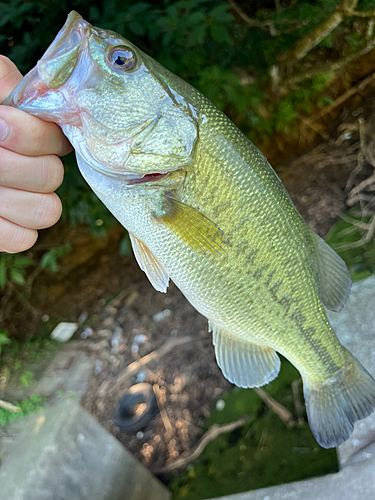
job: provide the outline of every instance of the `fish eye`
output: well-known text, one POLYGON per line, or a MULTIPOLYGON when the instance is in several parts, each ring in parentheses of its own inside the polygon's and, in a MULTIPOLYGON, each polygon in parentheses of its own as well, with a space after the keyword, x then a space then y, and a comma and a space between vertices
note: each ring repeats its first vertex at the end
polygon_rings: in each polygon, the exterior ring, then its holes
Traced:
POLYGON ((128 71, 134 68, 136 61, 136 57, 133 51, 129 47, 123 46, 119 46, 121 47, 116 47, 112 49, 109 53, 108 58, 109 63, 116 68, 124 71, 128 71))

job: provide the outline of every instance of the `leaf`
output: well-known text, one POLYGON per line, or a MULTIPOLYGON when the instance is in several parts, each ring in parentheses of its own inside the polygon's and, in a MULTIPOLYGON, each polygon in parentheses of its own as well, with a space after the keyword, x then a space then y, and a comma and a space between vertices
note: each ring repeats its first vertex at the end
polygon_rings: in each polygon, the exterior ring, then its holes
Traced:
POLYGON ((4 264, 3 266, 1 262, 0 264, 0 287, 2 290, 5 286, 7 278, 7 270, 4 264))
POLYGON ((21 256, 20 257, 16 257, 14 260, 13 266, 19 268, 17 269, 22 269, 27 267, 33 264, 33 260, 27 257, 21 256))
POLYGON ((15 284, 22 285, 25 283, 24 274, 22 271, 14 267, 13 267, 9 270, 11 282, 12 281, 15 284))
POLYGON ((142 12, 144 12, 150 8, 150 4, 149 4, 145 2, 140 2, 134 4, 127 9, 127 13, 132 16, 134 16, 142 12))
POLYGON ((216 22, 228 24, 234 20, 233 16, 227 12, 229 5, 225 3, 222 3, 222 4, 214 8, 210 13, 210 17, 214 18, 216 22))
POLYGON ((12 340, 8 338, 7 334, 2 331, 0 333, 0 346, 2 345, 9 344, 13 341, 12 340))

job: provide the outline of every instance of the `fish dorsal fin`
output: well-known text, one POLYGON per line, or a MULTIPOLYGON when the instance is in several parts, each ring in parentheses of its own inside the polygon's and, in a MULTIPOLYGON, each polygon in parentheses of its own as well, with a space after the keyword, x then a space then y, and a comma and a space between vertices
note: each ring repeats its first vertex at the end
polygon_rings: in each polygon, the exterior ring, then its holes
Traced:
POLYGON ((349 295, 352 283, 350 274, 345 263, 333 249, 321 238, 317 234, 316 236, 318 247, 319 282, 319 292, 320 298, 326 308, 332 311, 338 311, 342 309, 349 295))
POLYGON ((268 347, 260 346, 234 337, 221 328, 215 327, 210 322, 210 328, 213 334, 213 341, 217 362, 222 371, 224 377, 237 386, 244 388, 259 387, 271 382, 278 375, 280 368, 280 359, 274 350, 268 347))
POLYGON ((138 239, 133 235, 129 233, 130 238, 135 256, 140 268, 144 271, 151 283, 157 291, 166 293, 169 283, 169 275, 161 264, 143 242, 138 239))
POLYGON ((162 215, 154 214, 155 219, 163 223, 167 226, 197 252, 207 251, 218 256, 224 251, 226 244, 222 231, 209 219, 199 211, 167 195, 162 215))

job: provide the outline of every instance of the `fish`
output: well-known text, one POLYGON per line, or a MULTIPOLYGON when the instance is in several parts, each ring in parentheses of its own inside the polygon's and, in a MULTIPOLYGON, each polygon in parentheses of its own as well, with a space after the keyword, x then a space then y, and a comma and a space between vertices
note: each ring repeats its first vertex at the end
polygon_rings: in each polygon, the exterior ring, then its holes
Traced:
POLYGON ((208 319, 217 362, 224 376, 235 385, 245 388, 260 387, 272 381, 280 371, 280 354, 289 360, 301 373, 309 425, 318 443, 325 448, 338 446, 350 437, 355 422, 371 414, 375 408, 375 381, 360 363, 338 340, 327 318, 326 310, 340 311, 349 295, 352 280, 345 263, 303 220, 277 175, 263 155, 230 120, 197 90, 161 65, 119 34, 91 26, 77 12, 71 12, 65 24, 43 56, 3 103, 59 125, 75 149, 79 169, 87 183, 129 233, 136 260, 156 290, 165 293, 171 279, 193 306, 208 319))

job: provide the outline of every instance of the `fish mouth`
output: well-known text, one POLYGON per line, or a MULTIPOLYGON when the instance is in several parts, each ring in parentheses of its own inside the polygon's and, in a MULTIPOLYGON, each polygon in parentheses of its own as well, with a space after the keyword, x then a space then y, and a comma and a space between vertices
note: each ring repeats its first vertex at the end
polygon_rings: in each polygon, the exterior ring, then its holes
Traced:
POLYGON ((156 183, 164 178, 172 172, 159 173, 155 172, 156 173, 152 173, 146 174, 141 177, 134 177, 130 179, 125 180, 125 182, 127 186, 137 186, 142 184, 151 183, 156 183))
MULTIPOLYGON (((86 49, 92 28, 77 12, 72 11, 68 16, 64 25, 57 35, 52 43, 37 64, 22 80, 19 84, 5 100, 3 104, 18 108, 41 118, 47 121, 62 122, 66 123, 67 113, 72 114, 71 98, 69 90, 61 88, 71 75, 76 67, 80 54, 86 49), (63 117, 56 121, 56 116, 59 112, 63 117)), ((73 124, 75 120, 68 120, 73 124)))

